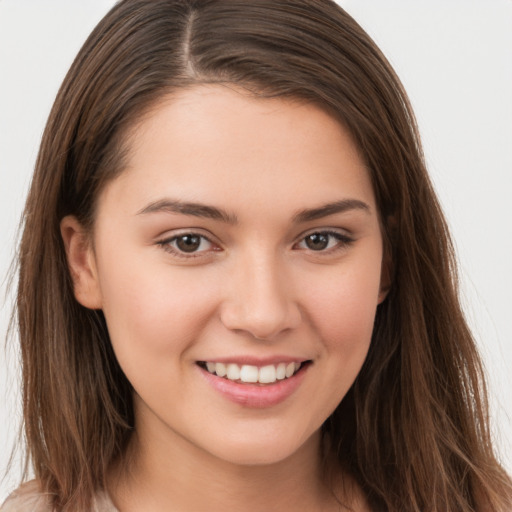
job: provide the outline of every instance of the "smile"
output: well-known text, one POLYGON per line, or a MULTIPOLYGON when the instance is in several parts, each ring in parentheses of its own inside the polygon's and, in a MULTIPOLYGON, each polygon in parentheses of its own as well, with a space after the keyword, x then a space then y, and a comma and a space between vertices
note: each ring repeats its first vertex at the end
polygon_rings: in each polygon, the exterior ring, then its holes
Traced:
POLYGON ((236 363, 232 361, 197 361, 196 366, 207 383, 223 397, 240 406, 258 409, 272 407, 284 402, 294 394, 306 377, 309 369, 313 363, 312 359, 299 361, 277 359, 273 365, 266 361, 258 365, 256 361, 240 361, 236 363), (246 364, 250 362, 257 364, 246 364))
POLYGON ((200 366, 204 368, 210 373, 234 382, 248 383, 271 384, 277 381, 288 379, 297 373, 301 367, 303 363, 297 362, 282 363, 267 365, 260 367, 246 364, 240 365, 233 363, 211 362, 200 362, 200 366))

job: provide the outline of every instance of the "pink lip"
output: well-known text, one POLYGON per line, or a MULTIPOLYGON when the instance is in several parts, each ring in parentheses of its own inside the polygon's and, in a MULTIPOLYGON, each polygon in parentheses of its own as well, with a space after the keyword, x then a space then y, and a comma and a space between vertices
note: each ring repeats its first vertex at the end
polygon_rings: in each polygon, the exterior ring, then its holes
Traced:
MULTIPOLYGON (((265 408, 274 406, 284 401, 295 392, 303 380, 308 370, 310 365, 306 365, 291 377, 272 384, 261 385, 257 384, 240 383, 229 380, 210 373, 206 370, 197 365, 197 367, 203 377, 214 389, 226 398, 231 401, 242 406, 252 408, 265 408)), ((240 358, 236 360, 240 363, 240 358)), ((285 362, 281 358, 280 362, 285 362)))

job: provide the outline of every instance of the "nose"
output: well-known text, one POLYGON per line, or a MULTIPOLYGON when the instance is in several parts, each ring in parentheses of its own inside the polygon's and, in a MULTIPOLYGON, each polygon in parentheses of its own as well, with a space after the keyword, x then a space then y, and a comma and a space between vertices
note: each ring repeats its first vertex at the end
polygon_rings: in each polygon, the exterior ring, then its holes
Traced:
POLYGON ((301 315, 299 304, 294 300, 293 283, 276 258, 268 256, 254 255, 244 257, 234 269, 226 283, 224 299, 221 308, 221 320, 225 327, 233 331, 244 332, 259 340, 272 340, 282 333, 296 328, 301 323, 301 315))

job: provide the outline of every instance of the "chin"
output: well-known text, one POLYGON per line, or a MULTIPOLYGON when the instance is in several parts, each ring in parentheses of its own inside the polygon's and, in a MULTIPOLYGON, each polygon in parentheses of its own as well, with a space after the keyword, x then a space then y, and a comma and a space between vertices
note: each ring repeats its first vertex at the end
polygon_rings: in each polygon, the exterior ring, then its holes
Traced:
POLYGON ((284 432, 280 435, 271 432, 267 435, 251 436, 250 435, 236 439, 231 438, 222 443, 216 444, 216 449, 209 452, 215 456, 229 463, 241 466, 254 466, 275 465, 295 456, 300 457, 301 454, 312 449, 316 451, 318 450, 319 431, 304 440, 297 437, 293 437, 290 432, 284 432), (221 450, 217 449, 223 446, 221 450))

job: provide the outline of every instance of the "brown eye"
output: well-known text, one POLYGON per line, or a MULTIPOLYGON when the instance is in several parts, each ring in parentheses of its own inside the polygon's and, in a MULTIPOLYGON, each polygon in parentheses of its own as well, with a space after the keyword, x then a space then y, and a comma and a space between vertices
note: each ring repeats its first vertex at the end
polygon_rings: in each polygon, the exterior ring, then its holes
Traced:
POLYGON ((329 234, 321 233, 314 233, 305 237, 305 243, 308 248, 312 250, 317 251, 323 250, 327 248, 329 244, 329 240, 330 236, 329 234))
POLYGON ((297 245, 298 248, 312 251, 330 253, 338 249, 343 249, 352 243, 353 239, 342 233, 334 231, 318 231, 305 236, 297 245))
POLYGON ((179 235, 157 242, 163 249, 175 256, 180 257, 192 257, 205 255, 210 252, 219 250, 219 248, 204 236, 196 233, 186 233, 179 235))
POLYGON ((180 251, 188 253, 195 252, 201 247, 202 237, 197 235, 191 234, 186 234, 188 235, 183 235, 176 237, 175 241, 175 245, 180 251))

